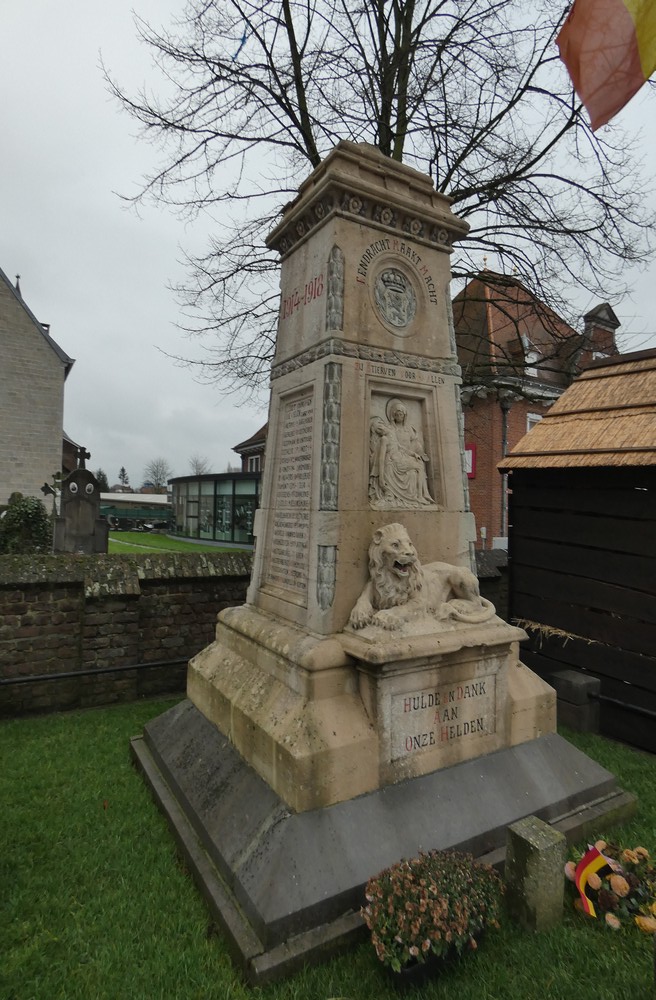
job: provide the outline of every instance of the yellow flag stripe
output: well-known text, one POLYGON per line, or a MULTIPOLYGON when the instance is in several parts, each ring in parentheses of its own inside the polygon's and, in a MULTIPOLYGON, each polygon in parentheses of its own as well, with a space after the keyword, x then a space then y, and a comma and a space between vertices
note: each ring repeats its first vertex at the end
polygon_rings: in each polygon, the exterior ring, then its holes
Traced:
POLYGON ((656 69, 656 0, 623 0, 626 7, 634 23, 639 57, 645 80, 649 79, 656 69))

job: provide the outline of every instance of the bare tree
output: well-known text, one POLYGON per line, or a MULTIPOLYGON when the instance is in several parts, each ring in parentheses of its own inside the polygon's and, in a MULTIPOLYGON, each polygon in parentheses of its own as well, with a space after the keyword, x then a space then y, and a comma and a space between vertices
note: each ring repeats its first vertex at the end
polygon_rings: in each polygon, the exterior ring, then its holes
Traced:
POLYGON ((144 480, 150 483, 157 489, 166 488, 168 479, 172 477, 173 472, 168 462, 164 458, 160 457, 153 460, 147 464, 144 470, 144 480))
POLYGON ((491 254, 498 270, 515 274, 544 301, 570 319, 563 295, 577 285, 607 299, 610 281, 615 297, 623 293, 618 274, 628 265, 646 259, 653 217, 644 207, 644 180, 630 142, 615 125, 593 136, 559 59, 554 39, 567 6, 539 0, 188 0, 184 17, 170 30, 157 30, 138 18, 138 30, 165 75, 164 96, 128 95, 110 79, 113 92, 165 154, 160 166, 146 181, 137 200, 151 196, 190 216, 206 210, 216 219, 216 232, 203 255, 189 258, 189 281, 179 289, 187 333, 215 335, 198 363, 203 374, 230 389, 255 389, 268 371, 274 343, 278 303, 277 256, 266 248, 264 238, 300 181, 341 138, 374 143, 384 154, 430 173, 438 190, 453 197, 454 210, 472 226, 453 260, 455 277, 463 279, 480 269, 482 254, 491 254))
POLYGON ((194 475, 202 475, 209 472, 209 460, 205 457, 200 456, 194 453, 189 460, 189 464, 191 471, 194 475))

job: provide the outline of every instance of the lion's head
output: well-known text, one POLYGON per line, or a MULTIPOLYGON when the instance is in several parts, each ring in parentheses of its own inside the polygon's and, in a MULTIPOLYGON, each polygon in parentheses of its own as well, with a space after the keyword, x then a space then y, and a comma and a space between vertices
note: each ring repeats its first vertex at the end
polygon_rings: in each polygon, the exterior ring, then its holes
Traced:
POLYGON ((421 565, 415 548, 404 526, 398 523, 392 523, 379 528, 374 534, 369 549, 369 569, 374 591, 373 605, 376 611, 404 604, 421 589, 422 583, 421 565))

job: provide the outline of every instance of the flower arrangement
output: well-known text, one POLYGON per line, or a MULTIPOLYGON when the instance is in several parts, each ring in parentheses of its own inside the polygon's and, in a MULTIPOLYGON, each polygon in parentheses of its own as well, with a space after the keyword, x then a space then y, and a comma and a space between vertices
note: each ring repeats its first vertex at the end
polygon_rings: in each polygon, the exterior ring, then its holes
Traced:
POLYGON ((466 947, 476 949, 477 938, 484 929, 499 923, 503 885, 498 874, 491 866, 475 862, 471 855, 450 851, 445 852, 431 851, 408 861, 402 860, 369 880, 366 889, 367 904, 360 911, 371 933, 372 941, 379 960, 396 972, 413 963, 424 963, 431 954, 443 958, 455 951, 458 955, 466 947))
POLYGON ((602 918, 610 929, 619 930, 623 925, 634 924, 642 931, 652 934, 656 933, 656 869, 650 859, 649 852, 643 847, 625 849, 598 839, 594 846, 589 846, 585 853, 577 855, 565 864, 565 876, 577 891, 574 904, 577 909, 589 916, 602 918))

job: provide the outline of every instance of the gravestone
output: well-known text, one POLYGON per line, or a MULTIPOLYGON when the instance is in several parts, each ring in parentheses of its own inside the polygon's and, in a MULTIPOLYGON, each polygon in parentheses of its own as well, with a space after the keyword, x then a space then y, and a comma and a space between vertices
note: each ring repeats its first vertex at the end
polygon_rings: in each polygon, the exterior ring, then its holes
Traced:
POLYGON ((100 486, 94 474, 86 469, 86 460, 91 454, 82 447, 76 451, 77 468, 61 480, 60 513, 55 519, 54 534, 54 552, 88 554, 107 552, 109 527, 106 519, 100 515, 100 486))
POLYGON ((366 145, 341 142, 309 177, 268 241, 281 255, 281 305, 273 374, 262 504, 255 521, 256 553, 246 605, 221 612, 214 642, 189 663, 187 701, 150 724, 132 746, 248 976, 260 983, 340 944, 363 929, 358 913, 364 883, 374 872, 421 849, 460 847, 481 855, 503 847, 506 826, 531 812, 547 820, 585 814, 587 801, 627 805, 611 776, 556 736, 554 691, 522 665, 517 654, 523 631, 500 620, 480 594, 472 571, 475 527, 468 507, 456 352, 449 295, 451 245, 468 231, 427 177, 366 145))

